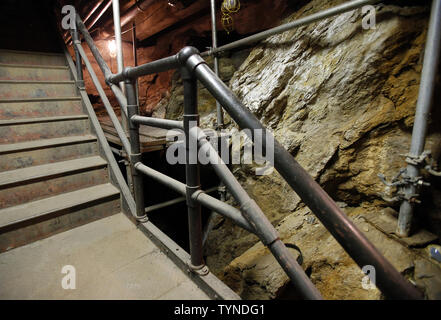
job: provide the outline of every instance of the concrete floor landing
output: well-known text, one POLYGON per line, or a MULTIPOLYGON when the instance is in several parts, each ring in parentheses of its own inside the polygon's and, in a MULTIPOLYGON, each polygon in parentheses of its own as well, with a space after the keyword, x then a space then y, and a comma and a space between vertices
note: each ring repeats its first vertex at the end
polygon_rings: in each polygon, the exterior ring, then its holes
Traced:
POLYGON ((120 213, 12 250, 0 255, 0 299, 208 299, 207 295, 200 290, 188 277, 121 213, 120 213), (76 289, 62 289, 62 279, 67 275, 62 273, 62 268, 67 265, 74 266, 76 273, 76 289))

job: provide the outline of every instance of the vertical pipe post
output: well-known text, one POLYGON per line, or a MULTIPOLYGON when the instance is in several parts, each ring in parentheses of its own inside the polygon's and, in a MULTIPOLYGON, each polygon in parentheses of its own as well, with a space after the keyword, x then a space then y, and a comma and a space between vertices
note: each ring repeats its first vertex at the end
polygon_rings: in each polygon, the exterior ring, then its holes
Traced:
MULTIPOLYGON (((116 49, 117 59, 117 63, 118 73, 122 72, 124 68, 123 57, 122 45, 121 32, 120 13, 119 0, 114 0, 112 1, 113 13, 114 24, 115 36, 116 49)), ((124 93, 124 83, 120 82, 120 86, 124 93)))
MULTIPOLYGON (((417 104, 413 129, 409 158, 414 159, 418 159, 424 151, 428 122, 429 113, 432 105, 435 85, 435 80, 438 69, 438 65, 440 57, 441 39, 441 0, 433 0, 432 5, 425 51, 417 104)), ((413 196, 418 193, 418 185, 415 183, 402 188, 407 198, 401 203, 397 229, 398 234, 405 237, 409 235, 413 216, 414 204, 412 200, 413 196)), ((409 178, 415 180, 419 176, 420 168, 418 164, 408 162, 406 173, 409 178)))
POLYGON ((134 197, 136 204, 136 214, 138 221, 145 222, 147 221, 147 217, 145 213, 144 192, 142 174, 137 171, 135 167, 135 163, 141 162, 141 156, 139 136, 139 125, 130 120, 132 116, 139 114, 137 102, 136 98, 135 83, 133 79, 126 79, 125 84, 127 95, 127 114, 129 126, 129 137, 131 148, 131 153, 129 156, 133 186, 134 197))
POLYGON ((201 209, 200 204, 192 199, 192 195, 200 189, 200 171, 197 156, 198 149, 197 144, 197 140, 191 138, 190 133, 191 129, 199 126, 199 119, 197 101, 197 81, 193 73, 184 67, 180 69, 184 87, 184 125, 186 153, 186 164, 185 168, 186 174, 186 200, 188 208, 189 239, 190 247, 190 253, 191 257, 189 266, 195 272, 202 274, 206 274, 208 270, 205 266, 203 258, 202 237, 202 230, 201 209))
POLYGON ((75 26, 75 28, 71 30, 71 33, 74 44, 73 45, 74 49, 76 66, 77 78, 77 84, 79 88, 84 88, 84 82, 82 66, 82 59, 77 47, 76 47, 75 43, 77 43, 81 45, 77 28, 75 26))
MULTIPOLYGON (((217 47, 217 39, 216 18, 216 1, 214 0, 210 0, 211 6, 211 12, 212 34, 212 48, 214 51, 217 47)), ((218 101, 216 100, 217 122, 217 126, 218 128, 222 128, 224 124, 223 112, 222 107, 218 101)), ((217 55, 215 54, 213 58, 214 64, 214 71, 217 76, 219 76, 219 63, 217 55)))
MULTIPOLYGON (((135 67, 138 66, 137 51, 137 47, 136 28, 136 24, 134 23, 132 23, 132 35, 133 53, 134 65, 135 67)), ((137 103, 139 107, 139 89, 138 78, 136 78, 136 91, 137 103)))
MULTIPOLYGON (((118 73, 122 72, 124 68, 122 47, 121 32, 120 11, 119 0, 112 0, 113 18, 114 22, 115 38, 116 49, 117 69, 118 73)), ((125 161, 126 170, 127 174, 127 181, 129 186, 133 193, 135 193, 135 183, 132 179, 137 172, 132 172, 133 167, 130 163, 130 158, 129 161, 125 161)), ((126 133, 129 134, 131 124, 130 123, 130 116, 125 114, 125 113, 121 111, 122 125, 126 133)), ((125 93, 125 89, 124 82, 120 82, 119 85, 123 93, 125 93)), ((131 156, 127 155, 129 157, 131 156)))

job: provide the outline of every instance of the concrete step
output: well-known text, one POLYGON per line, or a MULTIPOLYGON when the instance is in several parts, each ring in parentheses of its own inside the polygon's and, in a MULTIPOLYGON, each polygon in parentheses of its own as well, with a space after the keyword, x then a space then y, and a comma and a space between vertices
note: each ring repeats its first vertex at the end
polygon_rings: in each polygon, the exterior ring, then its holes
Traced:
POLYGON ((61 121, 76 120, 86 119, 89 117, 86 115, 83 114, 79 115, 60 116, 50 117, 40 117, 28 118, 16 119, 4 120, 0 120, 0 127, 3 126, 8 126, 26 124, 45 123, 61 121))
POLYGON ((28 51, 20 51, 8 50, 0 49, 0 63, 7 64, 14 64, 37 65, 48 65, 63 66, 67 65, 64 55, 60 53, 48 53, 28 51))
POLYGON ((4 120, 0 122, 0 144, 22 142, 43 139, 47 139, 70 136, 76 136, 88 134, 90 131, 90 126, 88 118, 85 114, 80 116, 69 116, 53 117, 29 119, 9 120, 4 120))
POLYGON ((97 140, 95 136, 91 135, 83 135, 81 136, 76 136, 37 140, 17 143, 0 145, 0 172, 4 171, 11 170, 61 161, 75 159, 79 157, 85 157, 97 154, 98 152, 97 140))
POLYGON ((181 270, 147 237, 121 213, 111 216, 53 236, 37 242, 0 254, 0 300, 17 299, 153 299, 208 299, 207 295, 181 270), (60 283, 65 275, 60 272, 65 265, 74 266, 76 273, 75 290, 64 290, 60 283))
POLYGON ((26 99, 11 101, 0 100, 0 120, 7 120, 40 117, 47 117, 62 116, 77 115, 84 114, 80 97, 68 97, 66 98, 42 99, 40 98, 26 99))
POLYGON ((47 197, 96 185, 108 182, 107 164, 105 160, 98 156, 94 156, 36 166, 29 167, 21 169, 7 171, 0 173, 0 209, 33 201, 47 197))
POLYGON ((120 212, 119 190, 112 185, 107 183, 78 190, 31 202, 0 210, 0 253, 52 235, 99 219, 120 212))
POLYGON ((16 64, 0 64, 0 80, 16 80, 49 81, 66 81, 71 80, 71 75, 69 70, 67 66, 34 65, 16 64))
POLYGON ((73 81, 39 81, 17 80, 0 80, 0 99, 8 101, 9 100, 21 99, 55 97, 71 97, 77 94, 75 82, 73 81))

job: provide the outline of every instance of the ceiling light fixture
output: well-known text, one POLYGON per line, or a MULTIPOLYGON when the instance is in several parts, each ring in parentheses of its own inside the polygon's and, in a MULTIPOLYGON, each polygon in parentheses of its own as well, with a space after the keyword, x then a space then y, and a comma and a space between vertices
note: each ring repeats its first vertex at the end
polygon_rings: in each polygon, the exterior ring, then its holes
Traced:
POLYGON ((116 44, 115 40, 112 40, 108 41, 108 47, 109 53, 111 57, 116 57, 116 44))

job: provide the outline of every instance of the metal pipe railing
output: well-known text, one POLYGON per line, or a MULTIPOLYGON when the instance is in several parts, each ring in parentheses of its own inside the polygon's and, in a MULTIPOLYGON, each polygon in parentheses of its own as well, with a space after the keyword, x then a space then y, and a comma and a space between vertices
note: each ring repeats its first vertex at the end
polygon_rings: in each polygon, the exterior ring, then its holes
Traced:
MULTIPOLYGON (((145 208, 145 212, 148 213, 157 210, 174 205, 180 203, 187 201, 185 196, 182 196, 171 200, 165 201, 164 202, 152 205, 145 208)), ((217 190, 217 187, 213 187, 204 191, 206 193, 208 193, 213 192, 217 190)))
MULTIPOLYGON (((216 16, 216 1, 214 0, 210 0, 211 17, 212 35, 212 50, 216 50, 217 48, 217 39, 216 16)), ((218 103, 220 102, 216 101, 217 124, 218 129, 219 128, 223 127, 224 123, 223 111, 222 106, 218 103)), ((219 63, 218 58, 215 54, 213 58, 213 62, 214 70, 215 74, 219 76, 219 63)))
POLYGON ((377 286, 389 297, 415 299, 422 298, 419 293, 382 255, 340 209, 324 190, 312 178, 280 143, 264 127, 252 112, 243 105, 230 89, 216 76, 199 54, 197 49, 188 47, 181 50, 180 61, 186 61, 186 66, 195 73, 197 77, 205 87, 222 105, 241 128, 262 130, 261 141, 256 141, 255 137, 250 137, 254 143, 266 148, 267 134, 272 138, 268 140, 274 141, 274 166, 281 175, 343 247, 360 267, 371 265, 375 267, 377 276, 377 286))
POLYGON ((91 77, 93 83, 98 92, 99 95, 114 127, 121 141, 123 147, 126 153, 129 154, 131 153, 130 144, 129 140, 128 140, 124 131, 106 95, 96 74, 85 52, 81 45, 81 41, 74 41, 74 45, 80 54, 82 58, 91 77))
MULTIPOLYGON (((104 64, 101 68, 109 85, 123 81, 133 88, 133 81, 138 77, 158 72, 179 68, 184 82, 184 130, 186 134, 186 185, 181 185, 171 178, 161 174, 143 165, 138 158, 130 158, 133 168, 145 174, 186 195, 188 207, 191 256, 190 267, 199 272, 204 265, 202 255, 202 240, 200 216, 200 201, 205 197, 200 189, 199 172, 197 157, 198 148, 191 150, 190 136, 195 134, 199 141, 199 147, 202 152, 209 152, 215 171, 241 206, 242 216, 249 226, 250 231, 256 234, 271 251, 290 278, 306 298, 315 299, 321 298, 320 294, 310 281, 293 257, 288 254, 286 248, 280 240, 277 233, 258 206, 247 194, 211 146, 201 133, 191 130, 193 120, 198 125, 196 80, 199 80, 224 108, 242 129, 262 130, 262 135, 254 135, 250 138, 263 149, 267 149, 267 141, 274 141, 274 166, 282 176, 360 267, 371 265, 376 269, 377 286, 388 298, 407 299, 420 299, 421 295, 381 254, 356 227, 327 194, 274 138, 271 132, 267 131, 257 118, 243 105, 229 88, 210 69, 195 48, 187 47, 183 49, 176 55, 132 68, 127 68, 114 76, 106 70, 105 65, 90 36, 86 31, 85 39, 99 64, 104 64)), ((360 1, 351 2, 299 20, 289 25, 289 28, 313 22, 323 18, 354 9, 377 1, 360 1)), ((133 94, 129 93, 130 98, 125 101, 129 117, 132 126, 138 125, 140 119, 132 110, 136 99, 133 94)), ((132 153, 136 152, 136 127, 131 132, 132 153)), ((231 214, 231 208, 218 205, 216 210, 220 213, 227 211, 231 214)), ((283 32, 288 25, 271 31, 283 32)), ((256 35, 255 40, 263 36, 256 35)), ((210 205, 213 210, 216 205, 210 205)))
MULTIPOLYGON (((81 32, 91 52, 95 59, 103 74, 105 79, 112 75, 111 71, 104 59, 101 55, 93 40, 84 24, 81 19, 77 13, 76 18, 77 29, 81 32)), ((111 83, 106 81, 110 88, 114 94, 120 106, 122 111, 127 115, 127 100, 124 94, 121 90, 118 85, 111 83)))
POLYGON ((278 261, 281 266, 304 298, 314 300, 323 298, 320 293, 288 250, 280 239, 279 235, 255 201, 251 199, 247 193, 236 179, 210 143, 208 142, 204 133, 196 127, 186 132, 193 141, 198 141, 201 152, 207 155, 212 166, 219 177, 240 205, 242 214, 253 227, 255 233, 263 243, 271 251, 278 261))
MULTIPOLYGON (((117 68, 118 72, 122 72, 124 68, 123 53, 121 33, 120 11, 119 0, 112 0, 113 18, 114 26, 115 40, 116 48, 116 52, 117 68)), ((123 93, 125 89, 123 80, 119 84, 119 85, 123 93)))
MULTIPOLYGON (((410 150, 408 157, 414 160, 418 160, 424 151, 426 135, 430 110, 433 103, 436 76, 438 73, 438 66, 441 52, 441 0, 432 0, 432 5, 425 50, 423 67, 422 71, 413 129, 410 150)), ((406 173, 411 182, 403 189, 405 196, 400 208, 397 230, 397 233, 401 236, 407 237, 410 232, 413 215, 414 203, 412 200, 418 192, 418 184, 417 180, 420 173, 421 165, 410 161, 407 166, 406 173)))
POLYGON ((180 63, 176 54, 172 56, 161 59, 148 63, 135 67, 126 67, 122 72, 115 74, 111 74, 106 76, 106 80, 111 83, 117 83, 126 79, 134 79, 139 77, 171 70, 176 69, 180 67, 180 63))
MULTIPOLYGON (((190 267, 195 271, 204 270, 205 264, 203 258, 202 233, 201 205, 192 199, 192 195, 200 190, 200 172, 199 163, 197 159, 197 147, 193 150, 190 136, 186 134, 185 139, 186 161, 185 165, 186 179, 186 189, 188 213, 188 220, 191 260, 190 267)), ((183 82, 184 90, 184 112, 183 116, 184 128, 184 132, 188 133, 192 126, 199 126, 199 118, 197 100, 197 80, 193 73, 185 68, 181 68, 180 71, 183 82)))
POLYGON ((349 1, 329 9, 321 11, 317 13, 270 29, 236 41, 230 43, 217 48, 213 48, 208 51, 202 53, 201 56, 217 55, 223 52, 245 46, 250 45, 274 35, 306 25, 310 24, 323 19, 360 8, 366 5, 374 4, 382 0, 355 0, 353 1, 349 1))
MULTIPOLYGON (((209 195, 203 191, 200 190, 192 195, 193 200, 210 209, 215 211, 229 219, 242 228, 250 232, 254 233, 253 227, 249 223, 242 215, 239 210, 209 195)), ((186 185, 183 183, 157 171, 141 163, 136 163, 135 168, 142 173, 153 180, 162 184, 178 193, 186 196, 186 185)))
MULTIPOLYGON (((77 81, 80 83, 81 87, 84 87, 84 80, 82 66, 82 61, 81 56, 76 46, 74 46, 75 62, 76 71, 77 75, 77 81)), ((74 42, 79 40, 78 30, 77 29, 73 29, 72 31, 71 29, 72 38, 74 42)))
POLYGON ((170 129, 168 130, 177 129, 184 130, 184 126, 182 121, 171 120, 158 118, 147 117, 136 115, 131 117, 131 121, 135 123, 162 128, 165 129, 170 129))
MULTIPOLYGON (((144 189, 142 176, 137 171, 133 165, 140 162, 142 156, 139 135, 139 124, 136 123, 129 120, 128 122, 130 148, 131 152, 129 155, 130 169, 130 173, 132 177, 133 191, 136 204, 136 212, 138 220, 144 222, 148 220, 145 212, 144 189)), ((133 116, 139 115, 139 108, 137 103, 135 81, 130 79, 125 79, 125 87, 127 95, 127 118, 129 119, 133 116)))

